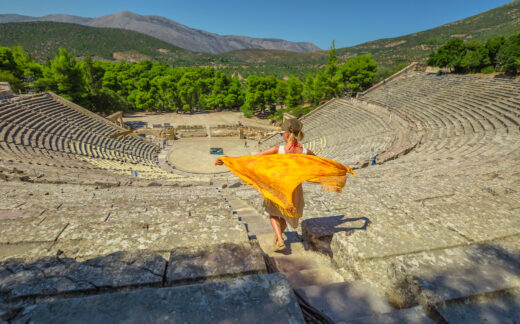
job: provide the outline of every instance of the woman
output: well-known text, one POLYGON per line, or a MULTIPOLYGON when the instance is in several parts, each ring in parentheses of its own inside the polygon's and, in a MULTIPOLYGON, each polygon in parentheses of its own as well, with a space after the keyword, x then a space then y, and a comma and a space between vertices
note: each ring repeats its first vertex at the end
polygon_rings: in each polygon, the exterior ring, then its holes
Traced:
MULTIPOLYGON (((301 147, 298 141, 303 139, 304 135, 302 131, 303 124, 296 118, 284 120, 281 127, 283 131, 280 134, 286 142, 286 145, 274 146, 265 151, 254 154, 256 155, 264 155, 289 153, 315 155, 312 151, 301 147)), ((274 243, 274 251, 280 251, 286 248, 285 246, 282 234, 287 227, 287 222, 293 229, 298 226, 299 219, 294 217, 290 217, 283 214, 274 204, 267 201, 264 205, 266 211, 269 215, 271 224, 275 232, 274 243)), ((299 215, 302 216, 304 204, 302 187, 300 183, 293 192, 293 201, 299 215)), ((221 165, 224 163, 218 158, 215 163, 217 165, 221 165)))

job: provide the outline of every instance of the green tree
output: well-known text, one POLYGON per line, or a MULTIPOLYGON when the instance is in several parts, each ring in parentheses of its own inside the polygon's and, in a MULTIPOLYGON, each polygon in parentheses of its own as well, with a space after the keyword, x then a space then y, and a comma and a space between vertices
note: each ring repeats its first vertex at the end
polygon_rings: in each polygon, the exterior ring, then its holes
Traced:
POLYGON ((15 61, 11 48, 7 47, 0 47, 0 70, 6 71, 17 77, 21 77, 21 72, 18 67, 15 61))
POLYGON ((316 75, 314 79, 314 96, 316 101, 318 102, 325 99, 326 100, 336 97, 337 88, 331 86, 330 78, 326 73, 320 70, 317 70, 316 75))
POLYGON ((497 55, 501 47, 505 42, 506 38, 502 36, 498 37, 497 37, 490 39, 487 40, 485 46, 488 51, 489 55, 490 62, 494 65, 497 64, 497 55))
POLYGON ((189 111, 192 113, 197 108, 199 103, 200 95, 199 83, 197 82, 199 78, 199 74, 196 72, 186 72, 179 81, 178 86, 179 95, 181 100, 182 106, 184 111, 189 111))
POLYGON ((303 100, 302 95, 303 88, 303 84, 301 80, 292 75, 291 74, 287 82, 287 95, 285 101, 286 106, 289 107, 295 107, 298 105, 302 104, 303 100))
POLYGON ((280 105, 284 105, 287 96, 288 90, 288 84, 286 81, 282 80, 277 80, 277 85, 275 91, 275 95, 276 103, 280 105))
POLYGON ((302 95, 304 102, 310 103, 314 105, 317 103, 315 96, 314 83, 314 78, 312 74, 308 73, 306 76, 305 81, 302 92, 302 95))
POLYGON ((65 48, 60 48, 58 54, 54 59, 44 66, 43 71, 43 77, 38 80, 37 83, 40 88, 47 91, 51 91, 65 98, 80 104, 83 104, 86 97, 86 86, 85 81, 81 67, 71 54, 68 53, 65 48))
POLYGON ((337 52, 335 46, 335 40, 333 40, 328 52, 328 64, 326 68, 325 73, 332 79, 335 75, 336 74, 338 61, 337 56, 337 52))
POLYGON ((516 75, 520 69, 520 32, 509 37, 500 48, 497 55, 497 59, 498 63, 502 66, 506 74, 512 75, 516 75))
POLYGON ((13 54, 13 58, 17 66, 20 71, 22 76, 26 77, 30 76, 34 79, 38 78, 42 76, 42 66, 34 61, 31 56, 26 53, 22 46, 13 46, 12 52, 13 54))
POLYGON ((227 93, 226 97, 224 99, 225 107, 234 109, 239 107, 243 105, 244 103, 244 93, 237 78, 232 78, 227 93))
POLYGON ((16 63, 11 49, 7 47, 0 47, 0 81, 4 82, 8 82, 15 91, 21 88, 22 84, 20 78, 22 74, 16 63))
POLYGON ((464 41, 459 38, 452 38, 445 44, 438 49, 437 52, 432 53, 426 63, 431 66, 455 68, 460 66, 460 63, 465 52, 464 41))
POLYGON ((344 93, 346 92, 353 95, 368 88, 372 85, 372 82, 377 73, 377 63, 372 59, 370 54, 366 54, 349 59, 344 65, 340 66, 335 77, 340 87, 344 93))
POLYGON ((479 42, 475 40, 465 43, 465 50, 464 55, 461 60, 459 70, 468 73, 473 73, 480 72, 481 69, 491 64, 491 61, 489 57, 489 53, 485 46, 479 42))
POLYGON ((245 101, 241 109, 246 116, 252 114, 256 111, 264 112, 267 107, 272 111, 274 109, 275 99, 275 90, 277 85, 277 81, 275 77, 271 75, 264 77, 253 75, 249 75, 246 81, 247 87, 245 98, 245 101))

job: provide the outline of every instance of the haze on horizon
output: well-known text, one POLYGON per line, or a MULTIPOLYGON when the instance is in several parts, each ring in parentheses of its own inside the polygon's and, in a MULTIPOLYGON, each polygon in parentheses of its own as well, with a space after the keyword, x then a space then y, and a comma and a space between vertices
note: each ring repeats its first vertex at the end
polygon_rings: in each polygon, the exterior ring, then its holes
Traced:
POLYGON ((217 2, 209 0, 179 1, 156 0, 143 3, 131 3, 119 0, 110 1, 90 0, 86 6, 84 1, 49 0, 44 2, 37 0, 21 0, 2 3, 1 14, 17 14, 31 16, 42 16, 50 14, 66 14, 87 17, 98 17, 126 10, 142 15, 153 15, 162 16, 190 27, 222 35, 240 35, 261 38, 277 38, 286 40, 311 42, 326 50, 335 39, 337 48, 351 46, 377 39, 393 37, 414 33, 472 16, 505 4, 512 1, 504 0, 463 0, 451 1, 447 0, 429 1, 406 0, 390 1, 379 0, 369 1, 350 0, 346 1, 337 1, 327 0, 318 2, 310 0, 286 0, 282 3, 272 0, 253 3, 235 0, 217 2))

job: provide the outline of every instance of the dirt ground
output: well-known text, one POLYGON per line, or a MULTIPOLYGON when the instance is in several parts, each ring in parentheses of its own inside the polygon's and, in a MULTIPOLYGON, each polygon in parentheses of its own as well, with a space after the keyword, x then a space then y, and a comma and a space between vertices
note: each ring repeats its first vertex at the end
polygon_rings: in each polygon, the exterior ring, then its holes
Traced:
POLYGON ((236 138, 217 138, 188 138, 175 141, 168 154, 168 161, 179 170, 194 173, 218 173, 229 171, 225 166, 214 166, 214 161, 220 156, 209 153, 211 147, 219 147, 223 148, 223 154, 227 156, 245 156, 253 154, 258 151, 256 141, 247 141, 247 148, 245 145, 245 140, 236 138))
POLYGON ((144 128, 147 122, 150 128, 152 124, 158 124, 169 123, 173 126, 184 125, 203 125, 207 126, 226 125, 236 125, 239 120, 243 125, 276 129, 271 124, 269 120, 256 118, 257 117, 247 118, 240 112, 234 112, 226 111, 224 112, 207 112, 191 114, 175 113, 176 112, 161 113, 141 112, 129 114, 125 113, 123 117, 123 121, 130 124, 134 128, 144 128))

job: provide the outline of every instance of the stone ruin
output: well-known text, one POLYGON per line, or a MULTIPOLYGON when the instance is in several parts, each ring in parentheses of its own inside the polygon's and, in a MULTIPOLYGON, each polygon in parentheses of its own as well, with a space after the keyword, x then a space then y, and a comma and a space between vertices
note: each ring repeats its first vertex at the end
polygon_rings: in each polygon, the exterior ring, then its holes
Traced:
MULTIPOLYGON (((234 322, 463 323, 488 322, 514 323, 520 316, 520 82, 453 75, 437 76, 410 69, 354 99, 329 101, 302 118, 305 133, 304 146, 321 156, 351 165, 357 171, 341 193, 325 193, 313 184, 304 184, 306 206, 300 229, 286 232, 288 249, 281 254, 271 251, 273 233, 263 212, 261 195, 228 174, 216 179, 176 173, 161 165, 160 150, 132 134, 112 139, 108 135, 121 131, 119 126, 47 93, 9 98, 0 104, 0 212, 0 318, 7 322, 234 322), (129 176, 133 170, 139 171, 139 178, 129 176)), ((280 144, 280 136, 271 136, 262 141, 260 149, 280 144)))

